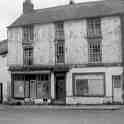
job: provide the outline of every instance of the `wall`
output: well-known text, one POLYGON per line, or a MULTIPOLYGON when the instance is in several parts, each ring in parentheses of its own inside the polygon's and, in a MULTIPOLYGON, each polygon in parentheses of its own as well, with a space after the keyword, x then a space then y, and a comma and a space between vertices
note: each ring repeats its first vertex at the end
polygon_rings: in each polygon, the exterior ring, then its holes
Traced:
POLYGON ((48 24, 44 25, 35 25, 34 32, 35 32, 34 43, 34 64, 38 64, 49 65, 47 64, 53 65, 55 62, 55 55, 54 40, 54 36, 55 38, 54 33, 55 35, 54 31, 55 33, 54 29, 54 25, 52 24, 48 24))
MULTIPOLYGON (((87 28, 86 21, 87 20, 83 19, 82 20, 78 20, 68 21, 64 22, 65 40, 65 63, 68 64, 87 64, 88 62, 88 44, 86 36, 87 28)), ((102 40, 102 59, 103 63, 119 63, 122 61, 121 58, 122 53, 121 52, 121 37, 120 22, 120 18, 116 16, 114 17, 105 17, 101 19, 102 35, 103 35, 102 40)), ((33 41, 34 49, 34 64, 53 65, 55 64, 55 42, 54 44, 55 37, 55 33, 54 24, 48 24, 40 25, 36 24, 34 28, 34 43, 33 41)), ((8 30, 8 38, 9 42, 8 45, 9 50, 8 59, 8 63, 9 65, 14 64, 23 64, 23 59, 22 38, 22 28, 12 28, 8 30)))
MULTIPOLYGON (((66 93, 67 98, 66 100, 68 101, 65 101, 69 104, 74 104, 78 103, 85 104, 89 103, 92 104, 96 104, 100 103, 100 104, 108 100, 108 101, 112 101, 112 75, 121 75, 122 77, 123 68, 121 67, 95 67, 91 68, 72 68, 67 74, 66 87, 66 91, 67 95, 66 93), (103 97, 104 98, 94 97, 73 97, 72 79, 72 74, 75 73, 100 73, 103 72, 105 73, 105 98, 103 97)), ((118 95, 121 96, 122 92, 122 90, 121 91, 118 95)), ((120 98, 120 102, 122 102, 122 98, 120 98)))
POLYGON ((7 55, 2 55, 4 56, 0 55, 0 83, 3 83, 3 101, 6 101, 8 96, 9 96, 8 92, 9 94, 8 89, 8 85, 10 85, 10 76, 8 71, 7 62, 7 55))
POLYGON ((103 50, 103 58, 102 58, 104 63, 118 62, 122 62, 122 58, 121 57, 122 53, 121 48, 121 29, 120 18, 118 17, 106 17, 102 19, 102 26, 101 24, 102 29, 103 41, 102 40, 103 50))
POLYGON ((22 28, 12 28, 8 30, 8 60, 7 61, 8 65, 12 65, 17 64, 15 65, 19 64, 23 64, 23 58, 22 60, 23 56, 22 41, 22 28))

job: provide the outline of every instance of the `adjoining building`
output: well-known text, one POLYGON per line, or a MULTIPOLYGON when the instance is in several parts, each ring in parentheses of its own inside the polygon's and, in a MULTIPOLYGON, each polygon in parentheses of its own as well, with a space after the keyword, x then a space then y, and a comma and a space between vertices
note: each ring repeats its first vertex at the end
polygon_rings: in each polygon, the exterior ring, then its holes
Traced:
POLYGON ((81 3, 77 4, 75 3, 67 5, 43 9, 34 9, 31 0, 26 0, 23 4, 23 14, 13 23, 8 27, 8 62, 9 70, 11 74, 11 94, 13 99, 23 101, 30 101, 45 103, 50 102, 54 104, 93 104, 116 103, 123 103, 123 96, 124 60, 124 2, 120 0, 109 0, 93 2, 81 3))
POLYGON ((8 47, 8 40, 2 40, 4 41, 0 41, 0 103, 7 101, 9 96, 10 96, 9 92, 10 94, 9 90, 11 90, 10 87, 10 80, 11 82, 8 70, 7 61, 8 47))

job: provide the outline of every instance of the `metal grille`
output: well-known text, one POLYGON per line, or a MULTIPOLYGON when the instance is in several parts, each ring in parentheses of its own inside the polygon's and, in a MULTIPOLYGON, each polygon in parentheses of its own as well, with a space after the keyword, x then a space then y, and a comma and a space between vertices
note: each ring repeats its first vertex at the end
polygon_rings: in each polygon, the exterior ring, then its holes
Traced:
POLYGON ((57 41, 56 46, 56 63, 64 63, 64 41, 57 41))
POLYGON ((90 42, 88 42, 88 59, 89 63, 101 63, 102 59, 102 46, 101 48, 102 44, 101 46, 101 41, 97 40, 90 40, 90 42))

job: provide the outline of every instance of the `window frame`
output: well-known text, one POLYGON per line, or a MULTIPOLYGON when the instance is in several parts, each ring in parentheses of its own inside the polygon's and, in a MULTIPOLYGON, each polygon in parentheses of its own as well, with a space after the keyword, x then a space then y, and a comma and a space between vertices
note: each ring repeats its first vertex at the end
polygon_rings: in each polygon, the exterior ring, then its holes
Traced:
POLYGON ((113 87, 114 89, 118 89, 122 88, 122 79, 121 75, 112 75, 112 81, 113 87), (119 83, 121 84, 118 84, 117 80, 118 82, 118 78, 120 82, 119 83), (116 83, 115 81, 116 78, 116 83), (116 87, 115 88, 115 86, 116 86, 116 87))
POLYGON ((106 87, 105 83, 106 85, 105 77, 105 73, 103 72, 97 72, 95 73, 73 73, 72 76, 72 82, 73 92, 73 96, 76 97, 105 97, 106 95, 106 87), (103 75, 103 86, 104 90, 103 88, 104 92, 103 95, 76 95, 75 92, 76 88, 75 90, 76 86, 75 88, 75 77, 79 75, 83 75, 81 76, 88 75, 103 75))
POLYGON ((88 40, 88 63, 91 64, 97 64, 102 63, 102 44, 101 39, 92 39, 88 40), (92 45, 92 49, 91 47, 92 45))
POLYGON ((101 18, 99 17, 95 17, 97 18, 87 18, 87 37, 101 37, 102 36, 101 25, 101 18))
POLYGON ((30 42, 34 40, 34 26, 31 24, 27 24, 29 25, 24 25, 23 28, 23 42, 30 42))
POLYGON ((33 65, 34 57, 34 48, 31 46, 26 46, 24 47, 23 48, 23 65, 33 65), (27 50, 29 51, 26 51, 27 50), (31 50, 31 51, 30 52, 30 50, 31 50))

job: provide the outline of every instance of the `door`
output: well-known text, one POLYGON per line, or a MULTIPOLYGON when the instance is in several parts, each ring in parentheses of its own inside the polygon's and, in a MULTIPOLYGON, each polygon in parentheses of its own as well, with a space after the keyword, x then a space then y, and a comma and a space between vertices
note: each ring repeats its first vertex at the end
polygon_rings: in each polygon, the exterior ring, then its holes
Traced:
POLYGON ((65 83, 65 75, 56 75, 56 100, 65 101, 66 94, 65 90, 66 92, 65 83))
POLYGON ((121 76, 117 75, 113 76, 112 76, 113 90, 113 102, 122 102, 122 85, 121 76))
POLYGON ((32 98, 36 98, 36 80, 30 80, 30 97, 32 98))

